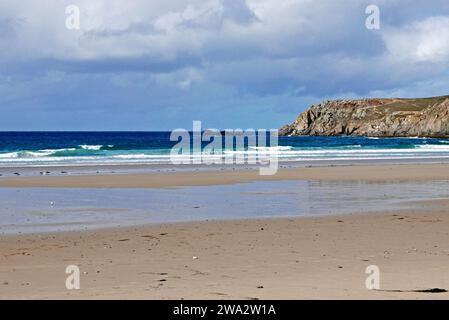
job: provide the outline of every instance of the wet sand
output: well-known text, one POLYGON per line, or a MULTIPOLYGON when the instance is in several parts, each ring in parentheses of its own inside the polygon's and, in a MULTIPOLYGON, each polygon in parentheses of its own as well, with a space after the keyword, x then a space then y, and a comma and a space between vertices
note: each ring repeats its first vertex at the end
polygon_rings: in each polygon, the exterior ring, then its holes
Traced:
POLYGON ((251 181, 302 180, 351 181, 357 180, 374 181, 398 181, 449 180, 449 164, 445 164, 419 164, 355 166, 351 165, 296 168, 288 169, 279 169, 275 175, 261 176, 258 170, 235 170, 187 172, 146 173, 128 174, 88 174, 80 175, 25 177, 20 176, 14 177, 0 177, 0 187, 46 187, 69 188, 161 188, 183 186, 229 184, 251 181))

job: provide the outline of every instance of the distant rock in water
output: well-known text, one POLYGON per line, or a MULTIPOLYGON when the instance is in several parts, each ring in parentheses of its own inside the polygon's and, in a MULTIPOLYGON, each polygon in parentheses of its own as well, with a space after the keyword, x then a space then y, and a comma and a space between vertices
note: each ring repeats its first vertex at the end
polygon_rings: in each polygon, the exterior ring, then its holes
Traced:
POLYGON ((449 96, 428 98, 412 99, 373 99, 351 100, 338 100, 326 101, 316 105, 312 105, 309 109, 300 114, 294 122, 279 129, 279 136, 300 135, 329 136, 346 135, 383 137, 411 137, 415 136, 428 137, 449 137, 449 96))

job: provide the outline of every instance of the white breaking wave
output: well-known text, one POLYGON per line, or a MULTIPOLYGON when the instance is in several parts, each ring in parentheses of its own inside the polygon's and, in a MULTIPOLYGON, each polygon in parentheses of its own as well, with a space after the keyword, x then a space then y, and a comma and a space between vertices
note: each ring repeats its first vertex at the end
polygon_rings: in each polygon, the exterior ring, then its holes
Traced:
POLYGON ((162 158, 162 159, 166 158, 170 158, 170 155, 160 155, 138 154, 128 154, 124 155, 115 155, 110 158, 117 159, 147 159, 162 158))
POLYGON ((49 156, 58 152, 71 151, 77 150, 74 148, 67 148, 65 149, 46 149, 35 151, 21 151, 5 153, 1 153, 0 155, 0 159, 31 158, 38 158, 45 157, 49 156))
POLYGON ((285 151, 290 150, 293 148, 290 146, 280 146, 262 147, 262 146, 260 147, 254 146, 249 148, 253 150, 264 151, 274 152, 277 151, 285 151))
POLYGON ((435 151, 433 150, 449 151, 449 146, 447 145, 419 145, 416 147, 420 148, 418 149, 427 150, 431 151, 429 150, 435 151))
POLYGON ((102 145, 79 145, 80 148, 87 150, 99 150, 104 146, 102 145))
POLYGON ((76 150, 100 150, 103 145, 81 145, 76 148, 52 149, 46 149, 34 151, 24 150, 20 151, 0 153, 0 164, 9 165, 19 164, 23 165, 44 164, 48 165, 73 164, 82 164, 93 163, 97 164, 130 163, 169 163, 174 160, 187 159, 201 159, 206 160, 231 158, 240 159, 252 157, 275 156, 284 161, 338 160, 385 159, 420 159, 443 158, 449 157, 449 144, 428 144, 411 146, 407 148, 364 148, 359 144, 336 147, 323 148, 313 147, 296 148, 291 146, 251 147, 247 150, 225 150, 212 154, 208 152, 188 154, 170 155, 169 150, 160 150, 161 153, 157 153, 153 150, 143 150, 135 153, 122 150, 107 151, 102 155, 77 154, 76 150))

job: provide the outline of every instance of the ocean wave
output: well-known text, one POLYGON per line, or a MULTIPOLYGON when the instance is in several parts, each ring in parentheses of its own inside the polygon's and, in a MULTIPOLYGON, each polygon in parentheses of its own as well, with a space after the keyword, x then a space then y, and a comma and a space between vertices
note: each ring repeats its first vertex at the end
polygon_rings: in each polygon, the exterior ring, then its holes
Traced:
POLYGON ((88 156, 99 156, 104 154, 98 152, 102 150, 103 145, 81 145, 76 148, 75 147, 67 148, 53 149, 31 150, 22 150, 10 152, 0 153, 0 159, 5 159, 14 158, 18 159, 29 158, 56 157, 65 157, 88 156))
POLYGON ((387 159, 394 158, 400 159, 441 158, 449 156, 449 140, 440 140, 434 139, 425 144, 416 143, 391 142, 379 144, 375 142, 368 144, 353 140, 345 145, 318 145, 320 144, 298 146, 294 145, 266 146, 253 146, 245 150, 224 150, 214 154, 207 152, 176 155, 171 155, 169 147, 162 148, 130 149, 128 144, 122 150, 119 143, 115 145, 109 144, 82 144, 74 146, 69 145, 65 148, 43 148, 39 150, 31 150, 3 151, 0 155, 0 163, 9 164, 45 163, 49 164, 74 163, 78 164, 95 162, 99 164, 106 163, 168 163, 172 160, 189 159, 214 159, 235 157, 235 159, 265 156, 276 156, 284 160, 329 160, 338 159, 342 160, 351 159, 387 159))
POLYGON ((447 145, 431 145, 428 144, 424 145, 417 145, 416 147, 420 149, 430 150, 434 150, 449 151, 449 146, 447 145))
POLYGON ((402 156, 391 155, 387 156, 374 156, 352 157, 331 157, 323 158, 325 157, 307 158, 295 157, 282 159, 282 161, 294 162, 295 161, 322 161, 351 160, 417 160, 417 159, 421 160, 425 159, 429 160, 436 159, 449 159, 449 155, 431 156, 426 155, 414 156, 402 156))
POLYGON ((264 151, 272 152, 279 151, 285 151, 290 150, 294 147, 288 146, 269 146, 271 147, 263 146, 251 146, 253 147, 248 147, 253 150, 264 151))
POLYGON ((50 156, 55 154, 59 152, 69 151, 72 150, 77 150, 74 148, 68 148, 64 149, 45 149, 41 150, 31 151, 26 150, 13 152, 3 153, 0 154, 0 159, 29 158, 37 158, 50 156))
MULTIPOLYGON (((444 144, 440 145, 435 144, 413 145, 397 145, 393 147, 371 146, 363 146, 359 144, 352 145, 321 147, 300 147, 284 146, 262 147, 251 147, 247 150, 223 150, 223 154, 254 154, 267 152, 271 153, 288 154, 308 154, 343 153, 378 153, 399 152, 404 153, 435 152, 449 152, 449 145, 444 144)), ((56 157, 61 156, 72 157, 81 156, 102 156, 116 158, 149 158, 163 156, 170 156, 170 149, 146 150, 102 150, 100 145, 83 145, 82 148, 69 148, 53 149, 31 150, 23 150, 11 152, 0 153, 0 158, 24 158, 45 157, 52 156, 56 157)), ((206 155, 210 154, 208 151, 191 153, 197 155, 206 155)))
MULTIPOLYGON (((96 150, 96 151, 100 150, 103 146, 104 145, 80 145, 78 146, 82 149, 89 150, 96 150)), ((108 147, 113 147, 113 145, 108 145, 108 147)))
POLYGON ((115 155, 111 156, 111 158, 116 159, 149 159, 160 158, 165 159, 170 158, 170 155, 162 154, 157 155, 153 154, 152 155, 148 154, 123 154, 121 155, 115 155))

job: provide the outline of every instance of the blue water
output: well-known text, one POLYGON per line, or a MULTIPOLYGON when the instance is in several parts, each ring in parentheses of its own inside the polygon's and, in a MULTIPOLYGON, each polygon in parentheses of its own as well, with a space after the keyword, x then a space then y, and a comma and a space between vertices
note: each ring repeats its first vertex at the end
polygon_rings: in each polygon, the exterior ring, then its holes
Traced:
MULTIPOLYGON (((135 164, 170 163, 170 150, 178 141, 170 141, 170 132, 0 132, 0 166, 17 165, 49 165, 93 163, 98 164, 114 164, 118 163, 135 164)), ((279 137, 279 146, 273 146, 268 150, 278 156, 281 161, 354 160, 361 159, 424 159, 449 158, 449 140, 445 139, 419 138, 378 138, 356 137, 279 137)), ((247 145, 242 149, 235 148, 222 150, 223 157, 239 154, 251 154, 258 151, 256 146, 247 145)))

